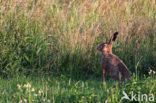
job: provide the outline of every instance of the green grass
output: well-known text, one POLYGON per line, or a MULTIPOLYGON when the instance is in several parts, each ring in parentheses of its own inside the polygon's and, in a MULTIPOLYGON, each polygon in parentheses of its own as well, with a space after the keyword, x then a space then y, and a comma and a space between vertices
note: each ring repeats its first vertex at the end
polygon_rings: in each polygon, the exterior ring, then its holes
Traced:
MULTIPOLYGON (((149 99, 150 94, 153 94, 153 96, 156 96, 156 81, 155 77, 151 77, 145 78, 141 80, 137 80, 134 78, 130 81, 128 83, 122 84, 123 83, 108 80, 105 82, 101 82, 95 78, 91 78, 87 80, 86 79, 82 80, 74 80, 70 78, 60 77, 58 78, 50 76, 48 77, 25 77, 22 76, 18 77, 6 80, 7 79, 0 79, 0 101, 4 103, 16 103, 14 102, 27 103, 23 101, 26 101, 30 103, 42 103, 40 102, 49 103, 72 103, 70 102, 79 103, 87 103, 85 102, 94 103, 92 102, 101 103, 112 103, 128 103, 131 101, 124 99, 126 100, 120 100, 123 96, 122 92, 125 91, 128 95, 130 97, 132 93, 136 94, 140 93, 141 94, 147 94, 149 99)), ((141 100, 139 103, 145 103, 145 97, 142 102, 141 100)), ((151 103, 155 103, 153 102, 155 101, 151 102, 148 100, 151 103)))

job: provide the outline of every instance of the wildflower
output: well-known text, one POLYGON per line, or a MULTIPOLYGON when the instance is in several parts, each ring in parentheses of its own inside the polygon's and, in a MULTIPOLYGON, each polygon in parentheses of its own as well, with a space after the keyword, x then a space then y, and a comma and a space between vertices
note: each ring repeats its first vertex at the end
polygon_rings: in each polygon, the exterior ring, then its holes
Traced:
POLYGON ((33 87, 32 89, 33 93, 35 90, 33 87))
POLYGON ((41 90, 38 91, 39 95, 40 94, 44 92, 41 90))
POLYGON ((30 83, 24 84, 23 88, 24 87, 29 88, 31 87, 31 84, 30 83))
POLYGON ((22 88, 21 87, 21 85, 19 84, 17 84, 18 89, 22 88))
POLYGON ((151 68, 149 72, 148 71, 149 75, 151 75, 152 71, 151 68))
POLYGON ((150 69, 149 73, 148 71, 149 75, 153 74, 153 76, 156 72, 154 70, 150 69))
POLYGON ((33 95, 37 97, 37 94, 35 94, 33 95))
POLYGON ((46 102, 50 103, 50 100, 49 100, 46 102))
POLYGON ((45 99, 43 98, 44 103, 45 101, 45 99))
POLYGON ((20 99, 19 103, 23 103, 22 99, 21 101, 20 99))
POLYGON ((24 102, 27 103, 27 99, 24 99, 24 102))

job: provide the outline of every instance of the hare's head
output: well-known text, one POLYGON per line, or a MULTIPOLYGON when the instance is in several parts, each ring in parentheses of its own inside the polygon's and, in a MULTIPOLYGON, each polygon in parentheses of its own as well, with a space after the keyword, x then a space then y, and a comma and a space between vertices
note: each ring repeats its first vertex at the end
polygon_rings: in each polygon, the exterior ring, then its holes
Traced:
POLYGON ((112 43, 116 40, 118 33, 119 32, 115 32, 113 36, 113 38, 112 36, 109 42, 107 42, 103 43, 98 46, 97 50, 105 54, 113 53, 112 52, 112 43))

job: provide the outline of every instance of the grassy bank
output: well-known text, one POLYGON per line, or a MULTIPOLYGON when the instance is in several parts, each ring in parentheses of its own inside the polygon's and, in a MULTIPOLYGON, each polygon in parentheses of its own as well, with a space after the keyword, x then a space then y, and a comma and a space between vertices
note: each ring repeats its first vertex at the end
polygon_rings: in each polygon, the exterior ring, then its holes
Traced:
MULTIPOLYGON (((152 96, 150 95, 156 96, 156 81, 155 77, 151 77, 145 78, 141 80, 136 80, 136 78, 134 78, 131 82, 124 84, 119 83, 121 82, 108 81, 103 83, 96 79, 91 78, 87 80, 74 80, 69 78, 61 77, 57 78, 51 77, 28 77, 30 78, 22 77, 16 77, 18 78, 14 78, 7 80, 0 79, 0 93, 1 91, 0 97, 0 101, 3 103, 28 103, 26 102, 33 103, 41 103, 39 102, 46 103, 76 103, 87 103, 85 102, 93 103, 97 102, 102 103, 129 103, 130 101, 130 100, 122 99, 123 95, 123 91, 125 91, 131 100, 132 98, 132 92, 137 95, 136 97, 136 101, 140 101, 139 102, 139 103, 143 103, 147 102, 154 103, 155 99, 148 99, 152 96), (145 96, 142 100, 141 95, 143 94, 147 94, 147 101, 145 96), (140 95, 140 97, 137 96, 140 95)), ((136 102, 134 100, 130 102, 136 102)))

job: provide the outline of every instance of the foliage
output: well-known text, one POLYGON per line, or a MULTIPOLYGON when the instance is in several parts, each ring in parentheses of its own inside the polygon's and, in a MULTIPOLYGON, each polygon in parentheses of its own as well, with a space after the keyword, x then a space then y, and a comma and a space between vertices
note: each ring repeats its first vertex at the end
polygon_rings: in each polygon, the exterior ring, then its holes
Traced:
POLYGON ((66 0, 31 0, 25 1, 10 0, 6 1, 0 1, 0 8, 0 75, 4 77, 11 77, 17 74, 22 73, 27 75, 34 74, 53 74, 58 75, 65 74, 69 76, 76 76, 79 74, 85 75, 88 74, 100 75, 100 55, 96 49, 98 44, 102 43, 105 40, 109 40, 114 31, 119 31, 120 34, 116 42, 113 47, 113 52, 123 60, 128 67, 132 73, 135 72, 139 73, 140 75, 145 74, 151 69, 155 70, 156 64, 156 47, 155 49, 156 41, 156 11, 155 0, 143 0, 145 1, 135 0, 132 1, 128 0, 123 1, 117 0, 113 1, 89 0, 74 0, 70 1, 66 0))
MULTIPOLYGON (((0 79, 0 93, 1 91, 0 97, 0 101, 3 102, 9 102, 30 103, 36 103, 40 102, 47 103, 56 103, 65 102, 72 103, 70 102, 81 103, 87 102, 92 103, 92 102, 113 103, 124 103, 131 102, 125 99, 123 101, 122 98, 124 96, 122 92, 125 91, 130 97, 132 92, 139 95, 138 93, 143 94, 147 94, 149 99, 149 95, 152 94, 155 98, 156 94, 155 92, 156 88, 156 81, 155 76, 150 75, 150 77, 142 79, 143 80, 138 80, 134 77, 131 82, 130 80, 128 83, 123 83, 111 81, 104 82, 102 83, 95 79, 81 80, 75 80, 68 78, 62 77, 58 78, 48 77, 28 77, 30 78, 22 77, 18 77, 7 80, 0 79)), ((139 101, 139 103, 145 103, 145 99, 144 97, 143 101, 139 101)), ((153 102, 155 101, 151 102, 149 103, 155 103, 153 102)))

